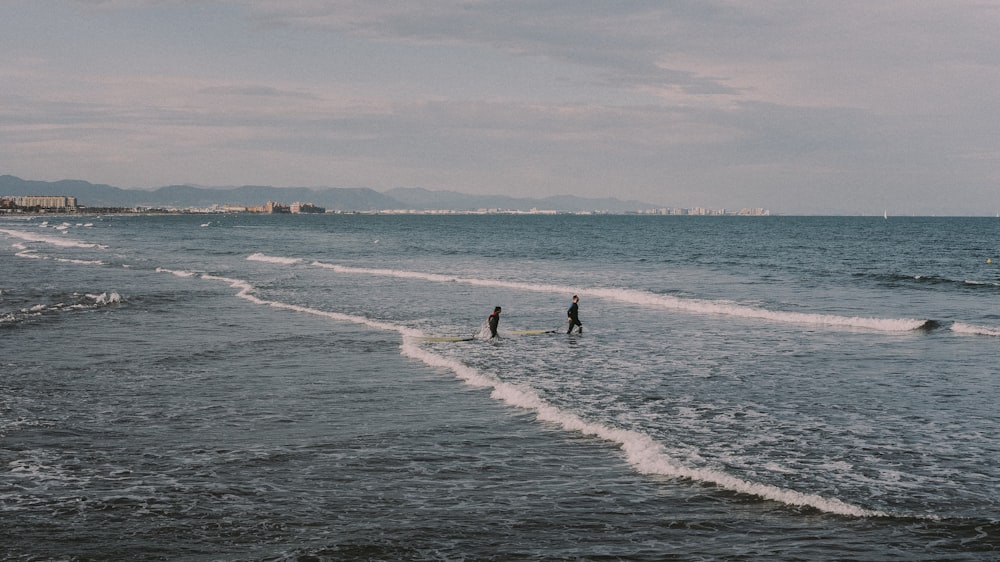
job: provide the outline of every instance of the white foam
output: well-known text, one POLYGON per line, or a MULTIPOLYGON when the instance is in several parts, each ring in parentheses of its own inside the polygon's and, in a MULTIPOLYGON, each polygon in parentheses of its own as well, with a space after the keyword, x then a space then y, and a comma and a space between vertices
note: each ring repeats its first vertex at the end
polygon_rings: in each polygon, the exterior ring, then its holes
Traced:
POLYGON ((311 265, 346 274, 357 274, 414 279, 443 283, 462 283, 477 286, 496 287, 527 291, 566 294, 584 294, 595 297, 648 307, 652 306, 698 314, 715 314, 786 323, 795 323, 888 331, 911 331, 926 325, 926 320, 903 318, 898 319, 886 318, 858 317, 770 310, 731 302, 696 299, 688 299, 631 289, 589 288, 459 277, 437 274, 401 270, 351 267, 314 261, 311 265))
POLYGON ((24 249, 14 254, 17 257, 44 260, 51 260, 56 262, 69 263, 81 265, 107 265, 102 260, 87 260, 64 258, 52 257, 39 254, 34 250, 24 249))
POLYGON ((45 243, 57 246, 66 247, 93 248, 99 248, 104 249, 108 246, 92 243, 88 243, 83 241, 67 238, 63 236, 57 237, 38 234, 19 230, 5 229, 0 229, 0 233, 6 234, 12 237, 28 241, 45 243))
POLYGON ((158 267, 154 270, 157 272, 169 273, 179 277, 185 277, 183 278, 192 277, 198 274, 190 271, 180 270, 172 270, 164 268, 158 267))
POLYGON ((297 258, 293 258, 269 256, 260 253, 256 253, 245 258, 249 261, 256 261, 281 264, 290 265, 301 262, 302 260, 297 258))
POLYGON ((460 379, 471 386, 487 388, 496 386, 497 382, 493 379, 482 374, 478 371, 461 363, 461 362, 432 353, 416 344, 418 336, 405 337, 401 349, 403 355, 420 361, 432 367, 444 368, 453 372, 460 379))
POLYGON ((810 324, 846 327, 856 327, 884 331, 908 331, 917 329, 926 324, 926 320, 900 318, 902 319, 862 317, 853 317, 825 314, 769 310, 725 301, 712 301, 697 299, 686 299, 640 291, 624 289, 590 289, 587 294, 634 304, 654 306, 702 314, 706 313, 735 316, 776 322, 810 324))
POLYGON ((627 461, 641 473, 686 479, 715 485, 728 490, 752 495, 790 505, 812 507, 821 511, 843 515, 861 517, 886 516, 883 512, 862 508, 834 498, 828 498, 814 494, 808 494, 771 485, 744 480, 715 469, 687 466, 669 454, 664 446, 645 434, 636 431, 620 429, 584 420, 577 416, 546 403, 533 391, 498 382, 494 387, 493 396, 514 406, 536 411, 540 420, 556 424, 566 430, 594 436, 619 445, 624 452, 627 461))
POLYGON ((54 261, 59 262, 70 263, 80 265, 106 265, 106 263, 100 260, 82 260, 78 259, 58 258, 53 258, 54 261))
POLYGON ((253 286, 249 283, 242 280, 206 274, 202 274, 201 278, 208 280, 221 281, 228 283, 231 287, 240 289, 236 296, 256 304, 263 305, 321 316, 336 320, 361 324, 375 329, 396 331, 407 337, 419 337, 424 335, 422 332, 389 323, 372 320, 368 318, 321 310, 303 306, 262 299, 253 294, 253 286))
POLYGON ((959 334, 972 335, 983 335, 987 336, 1000 337, 1000 328, 985 326, 968 324, 966 323, 956 322, 951 325, 951 330, 959 334))
POLYGON ((110 293, 105 292, 98 295, 88 294, 86 296, 94 300, 96 304, 100 305, 116 303, 120 303, 122 299, 119 293, 113 291, 110 293))
POLYGON ((19 252, 15 253, 16 258, 17 257, 33 259, 48 259, 46 256, 40 255, 34 250, 24 250, 19 252))

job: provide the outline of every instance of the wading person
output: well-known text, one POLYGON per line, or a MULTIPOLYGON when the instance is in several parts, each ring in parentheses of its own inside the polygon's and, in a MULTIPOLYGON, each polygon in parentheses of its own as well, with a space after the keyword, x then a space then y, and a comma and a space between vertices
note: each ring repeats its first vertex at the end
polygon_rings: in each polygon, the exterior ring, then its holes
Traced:
POLYGON ((501 308, 500 306, 496 306, 493 312, 488 319, 488 324, 491 334, 491 338, 497 337, 497 333, 499 321, 500 320, 501 308))
POLYGON ((578 333, 582 334, 582 324, 579 319, 579 305, 578 307, 579 298, 576 294, 572 298, 572 303, 567 311, 568 321, 568 325, 567 334, 571 333, 575 325, 578 327, 578 333))

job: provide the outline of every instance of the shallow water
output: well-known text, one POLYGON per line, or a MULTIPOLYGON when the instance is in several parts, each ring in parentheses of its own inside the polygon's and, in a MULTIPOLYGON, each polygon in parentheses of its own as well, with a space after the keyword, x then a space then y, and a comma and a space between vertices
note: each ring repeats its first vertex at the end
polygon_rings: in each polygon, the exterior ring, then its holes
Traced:
POLYGON ((1000 271, 996 267, 1000 222, 992 219, 564 216, 198 216, 0 219, 0 511, 0 548, 9 559, 323 559, 991 559, 1000 544, 997 522, 1000 441, 996 418, 995 360, 1000 330, 1000 271), (571 295, 580 294, 584 335, 563 334, 571 295), (483 338, 485 318, 496 304, 504 307, 499 340, 483 338), (429 336, 478 337, 471 342, 426 341, 429 336))

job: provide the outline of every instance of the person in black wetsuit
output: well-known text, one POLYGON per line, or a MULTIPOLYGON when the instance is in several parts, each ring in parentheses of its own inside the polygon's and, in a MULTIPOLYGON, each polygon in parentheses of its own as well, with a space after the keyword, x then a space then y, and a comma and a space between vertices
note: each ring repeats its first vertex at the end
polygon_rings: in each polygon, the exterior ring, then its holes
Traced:
POLYGON ((497 337, 497 331, 500 318, 501 308, 500 306, 496 306, 493 312, 488 319, 488 324, 491 334, 491 338, 497 337))
POLYGON ((582 333, 582 324, 579 319, 579 309, 578 305, 579 297, 575 294, 572 299, 572 303, 567 312, 568 318, 568 327, 567 334, 571 333, 575 325, 578 326, 578 333, 582 333))

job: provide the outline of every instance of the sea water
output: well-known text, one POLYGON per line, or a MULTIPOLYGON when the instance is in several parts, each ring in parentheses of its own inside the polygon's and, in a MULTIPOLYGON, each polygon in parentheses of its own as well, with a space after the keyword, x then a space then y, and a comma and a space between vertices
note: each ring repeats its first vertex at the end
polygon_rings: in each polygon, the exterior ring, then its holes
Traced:
POLYGON ((11 217, 0 219, 0 550, 3 559, 323 560, 750 559, 793 560, 989 560, 1000 547, 1000 384, 1000 220, 986 218, 572 216, 564 215, 230 215, 11 217), (583 334, 566 334, 566 308, 579 294, 583 334), (499 337, 491 340, 484 320, 502 305, 499 337))

